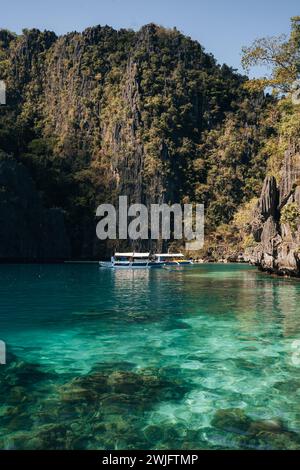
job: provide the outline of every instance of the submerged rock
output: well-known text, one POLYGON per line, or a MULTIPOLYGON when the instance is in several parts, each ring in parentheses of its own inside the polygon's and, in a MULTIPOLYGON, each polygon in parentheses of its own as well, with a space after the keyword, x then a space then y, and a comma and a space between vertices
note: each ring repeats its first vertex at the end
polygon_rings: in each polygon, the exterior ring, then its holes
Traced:
POLYGON ((136 393, 140 391, 143 385, 143 377, 131 372, 119 371, 114 371, 107 379, 107 385, 109 389, 113 392, 118 393, 122 393, 127 394, 136 393))
MULTIPOLYGON (((160 401, 178 399, 182 397, 187 389, 186 383, 175 377, 175 371, 171 371, 171 378, 169 378, 167 369, 148 368, 133 372, 131 363, 113 363, 97 364, 90 373, 73 378, 62 383, 67 378, 54 374, 50 375, 34 365, 26 363, 15 358, 6 372, 7 377, 13 385, 7 396, 8 403, 2 407, 0 417, 2 428, 0 432, 11 437, 3 443, 3 448, 26 449, 124 449, 136 448, 145 449, 149 446, 151 427, 144 433, 145 413, 160 401), (26 378, 23 388, 17 383, 22 374, 26 378), (27 373, 33 372, 33 380, 27 380, 27 373)), ((156 432, 162 436, 161 448, 166 448, 169 442, 176 440, 179 447, 182 439, 173 427, 165 427, 160 432, 157 428, 156 432)), ((157 443, 152 429, 153 446, 157 443)))
POLYGON ((256 433, 261 431, 272 432, 280 432, 285 430, 285 426, 282 420, 280 419, 271 419, 269 420, 257 420, 251 423, 249 430, 250 433, 256 433))
POLYGON ((227 431, 235 433, 243 433, 247 432, 251 423, 251 420, 242 409, 236 408, 232 408, 230 409, 221 409, 216 412, 211 423, 214 427, 227 431))
POLYGON ((148 442, 152 443, 161 441, 163 437, 163 432, 161 426, 155 425, 148 425, 144 430, 144 434, 148 442))
POLYGON ((294 431, 290 431, 285 424, 280 418, 274 418, 266 420, 255 420, 249 417, 242 409, 237 408, 217 410, 211 424, 215 427, 229 433, 236 434, 236 444, 237 448, 265 449, 276 450, 300 449, 300 435, 294 431))
POLYGON ((167 379, 166 378, 154 373, 152 369, 146 371, 146 369, 138 373, 126 370, 102 371, 93 371, 86 375, 78 377, 65 384, 61 389, 61 394, 63 401, 82 401, 87 400, 88 402, 98 400, 106 402, 110 400, 112 403, 117 401, 124 402, 128 402, 137 401, 143 404, 144 407, 147 402, 150 404, 161 399, 176 399, 182 396, 187 390, 185 384, 179 381, 175 382, 167 379))
POLYGON ((300 440, 298 434, 290 431, 272 431, 262 430, 256 432, 252 434, 247 438, 243 437, 243 438, 240 442, 246 448, 256 449, 261 450, 295 450, 300 449, 300 440))
POLYGON ((278 382, 274 384, 274 388, 282 392, 292 392, 297 393, 297 392, 300 388, 300 384, 299 380, 295 379, 291 380, 290 380, 278 382))

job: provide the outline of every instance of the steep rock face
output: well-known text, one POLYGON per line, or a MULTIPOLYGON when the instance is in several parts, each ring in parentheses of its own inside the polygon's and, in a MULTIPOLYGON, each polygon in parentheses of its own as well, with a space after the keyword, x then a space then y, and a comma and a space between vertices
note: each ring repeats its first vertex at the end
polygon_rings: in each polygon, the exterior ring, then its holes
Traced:
POLYGON ((283 164, 281 172, 281 176, 279 185, 280 195, 280 206, 283 206, 292 194, 295 198, 295 194, 298 200, 299 196, 300 174, 300 154, 295 146, 288 151, 286 153, 283 164))
POLYGON ((66 233, 63 214, 61 210, 53 208, 48 210, 43 208, 39 195, 30 176, 24 166, 16 162, 13 158, 5 156, 1 153, 0 158, 0 259, 5 260, 60 260, 70 257, 70 248, 66 233))
POLYGON ((278 192, 277 188, 276 179, 272 176, 268 176, 265 180, 263 186, 261 195, 259 201, 259 209, 261 214, 264 219, 268 219, 269 216, 276 217, 278 202, 278 192))
MULTIPOLYGON (((98 26, 58 37, 50 31, 26 30, 21 36, 10 35, 0 30, 0 74, 7 83, 7 105, 0 117, 0 149, 11 154, 29 170, 46 207, 63 207, 72 249, 72 256, 78 258, 97 258, 125 245, 97 241, 95 213, 99 203, 111 203, 117 205, 118 195, 128 195, 128 203, 161 204, 196 202, 205 204, 215 225, 228 222, 240 202, 257 195, 266 164, 257 158, 264 127, 260 121, 268 101, 260 94, 248 94, 243 85, 247 79, 225 65, 219 66, 212 55, 205 52, 202 46, 174 29, 170 30, 149 23, 137 32, 98 26)), ((134 241, 132 248, 151 249, 153 241, 134 241)))
POLYGON ((245 259, 259 266, 264 270, 280 274, 296 276, 300 276, 300 155, 295 148, 286 152, 281 171, 279 184, 278 186, 274 177, 266 177, 252 224, 252 232, 256 245, 246 250, 245 259))

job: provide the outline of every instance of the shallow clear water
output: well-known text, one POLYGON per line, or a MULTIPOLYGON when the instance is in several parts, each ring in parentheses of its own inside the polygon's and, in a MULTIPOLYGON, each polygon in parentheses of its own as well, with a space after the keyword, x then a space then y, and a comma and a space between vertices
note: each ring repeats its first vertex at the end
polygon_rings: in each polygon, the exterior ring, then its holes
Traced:
POLYGON ((97 265, 0 265, 0 339, 7 342, 8 364, 0 366, 0 445, 4 448, 174 448, 298 448, 298 434, 300 430, 300 368, 293 360, 293 341, 300 339, 300 282, 295 279, 276 278, 260 273, 254 268, 244 265, 202 265, 172 270, 118 271, 99 269, 97 265), (253 423, 263 420, 283 420, 280 432, 265 434, 261 443, 255 433, 245 430, 235 416, 241 410, 238 420, 248 419, 253 423), (222 410, 233 409, 233 425, 222 422, 222 410))

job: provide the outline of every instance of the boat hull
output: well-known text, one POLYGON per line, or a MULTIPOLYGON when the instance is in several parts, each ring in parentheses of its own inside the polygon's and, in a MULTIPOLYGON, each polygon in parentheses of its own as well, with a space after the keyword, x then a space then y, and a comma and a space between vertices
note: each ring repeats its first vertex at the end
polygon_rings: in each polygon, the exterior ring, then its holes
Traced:
POLYGON ((190 261, 171 261, 167 262, 163 261, 153 261, 142 263, 122 262, 100 261, 99 266, 104 268, 117 269, 159 269, 170 266, 174 266, 178 267, 183 266, 190 266, 194 263, 190 261))
POLYGON ((128 263, 124 264, 126 263, 121 264, 109 262, 104 262, 100 261, 99 264, 100 267, 112 269, 149 269, 150 267, 150 265, 145 263, 145 264, 128 263))
POLYGON ((175 261, 171 261, 169 262, 165 262, 164 265, 167 266, 189 266, 193 265, 193 262, 187 261, 181 261, 183 262, 177 261, 179 262, 175 261))
POLYGON ((164 265, 164 263, 162 262, 150 262, 149 265, 150 268, 153 269, 159 269, 163 267, 164 265))

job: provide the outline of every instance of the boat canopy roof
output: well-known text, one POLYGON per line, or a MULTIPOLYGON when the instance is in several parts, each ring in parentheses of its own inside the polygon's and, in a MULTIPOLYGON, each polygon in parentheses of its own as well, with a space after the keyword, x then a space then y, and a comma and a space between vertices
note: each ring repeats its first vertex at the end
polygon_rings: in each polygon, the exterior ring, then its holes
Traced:
POLYGON ((124 257, 141 258, 149 258, 150 253, 144 253, 128 252, 124 253, 116 252, 114 256, 117 257, 124 257))
POLYGON ((161 253, 159 254, 155 254, 155 257, 172 258, 182 258, 185 256, 181 253, 161 253))

